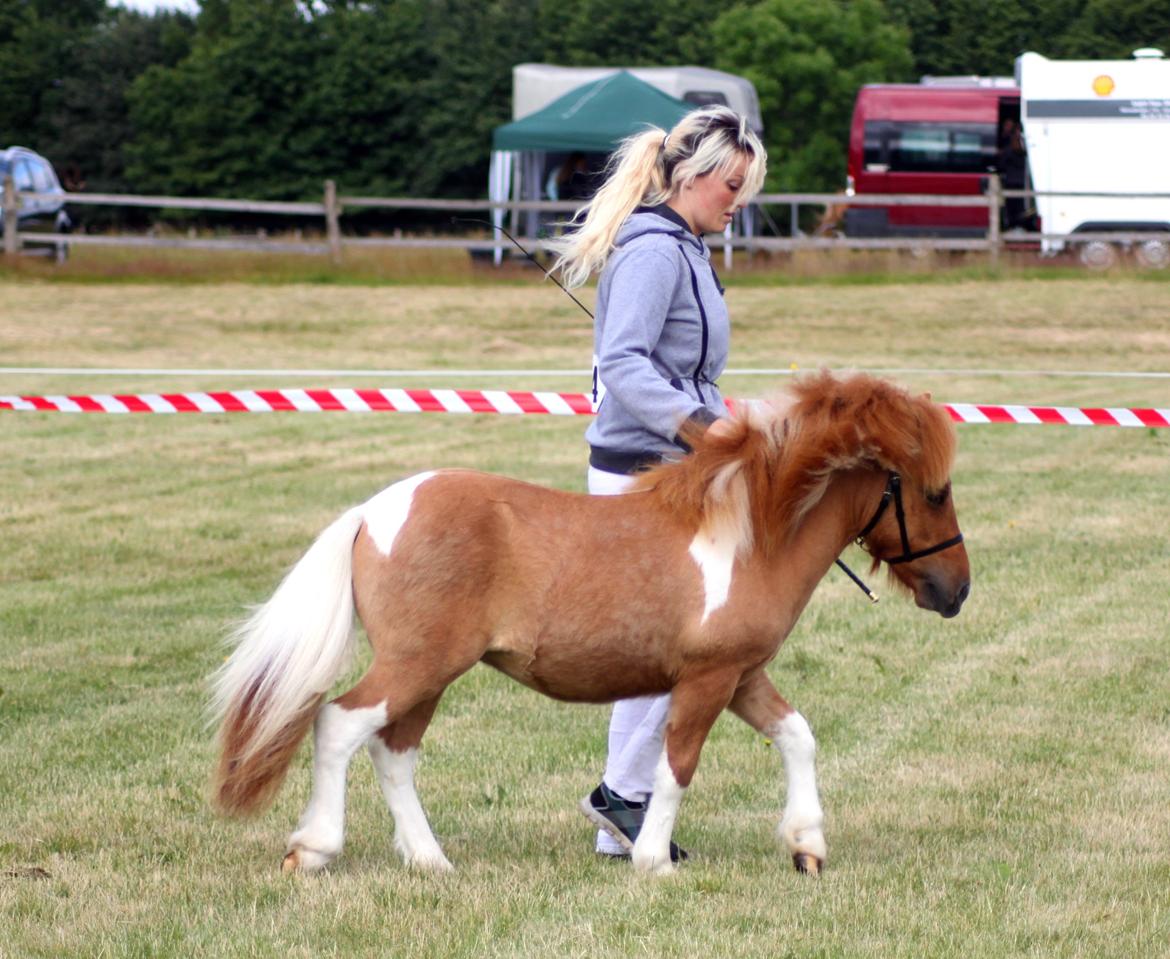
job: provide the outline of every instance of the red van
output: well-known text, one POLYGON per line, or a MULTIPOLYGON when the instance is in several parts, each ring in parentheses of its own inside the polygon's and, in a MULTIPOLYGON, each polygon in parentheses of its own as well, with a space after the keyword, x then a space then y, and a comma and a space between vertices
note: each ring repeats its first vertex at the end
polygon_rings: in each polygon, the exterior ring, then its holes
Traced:
MULTIPOLYGON (((1023 188, 1026 164, 1020 133, 1020 92, 1010 78, 924 78, 919 84, 879 84, 862 86, 856 99, 849 142, 847 191, 852 195, 909 194, 977 195, 984 191, 989 172, 999 172, 1006 188, 1023 188)), ((846 209, 843 224, 845 235, 863 237, 935 236, 954 237, 985 235, 989 226, 987 208, 924 206, 856 206, 846 209)))

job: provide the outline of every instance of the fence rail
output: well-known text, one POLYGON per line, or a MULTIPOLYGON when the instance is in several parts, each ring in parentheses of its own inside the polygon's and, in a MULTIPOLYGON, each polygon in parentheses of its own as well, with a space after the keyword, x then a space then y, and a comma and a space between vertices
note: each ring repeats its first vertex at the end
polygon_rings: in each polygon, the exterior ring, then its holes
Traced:
MULTIPOLYGON (((725 265, 730 269, 733 250, 784 251, 839 249, 985 252, 994 263, 1006 246, 1056 241, 1073 244, 1104 243, 1141 244, 1152 240, 1170 243, 1170 233, 1137 231, 1061 234, 1013 231, 1009 237, 1001 233, 999 212, 1006 200, 1056 196, 1084 198, 1170 199, 1170 194, 1130 193, 1060 193, 1002 189, 998 176, 989 176, 987 193, 960 196, 916 194, 852 195, 837 193, 777 193, 757 195, 755 202, 760 207, 788 206, 790 210, 789 235, 713 235, 707 239, 724 251, 725 265), (984 207, 989 212, 986 234, 966 237, 913 236, 875 237, 805 234, 798 229, 799 207, 819 207, 828 212, 863 206, 984 207)), ((33 244, 55 248, 60 260, 69 245, 207 249, 304 253, 340 260, 345 248, 453 248, 476 252, 500 250, 504 242, 498 237, 448 236, 344 236, 340 221, 347 210, 403 210, 477 214, 535 212, 572 216, 582 205, 571 201, 510 201, 429 199, 340 195, 333 180, 325 181, 321 203, 120 194, 66 193, 63 199, 71 205, 147 208, 321 218, 323 239, 302 241, 243 234, 221 237, 109 234, 39 233, 20 231, 18 214, 23 201, 58 200, 61 196, 16 191, 10 175, 3 184, 3 252, 10 256, 33 244)), ((520 241, 533 251, 547 250, 547 236, 521 236, 520 241)))

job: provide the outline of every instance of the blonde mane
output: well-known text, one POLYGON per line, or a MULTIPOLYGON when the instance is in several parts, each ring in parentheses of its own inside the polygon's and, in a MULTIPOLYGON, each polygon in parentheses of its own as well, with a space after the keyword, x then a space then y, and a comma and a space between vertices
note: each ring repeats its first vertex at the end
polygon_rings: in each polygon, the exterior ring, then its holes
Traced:
POLYGON ((771 403, 743 403, 726 428, 687 438, 695 451, 688 457, 653 468, 638 480, 639 489, 654 489, 676 515, 709 533, 734 530, 741 552, 757 544, 767 553, 790 537, 806 514, 821 500, 834 472, 865 467, 894 470, 926 490, 939 490, 947 483, 956 450, 955 430, 947 412, 927 395, 913 396, 899 386, 862 373, 839 377, 825 371, 800 379, 771 403))

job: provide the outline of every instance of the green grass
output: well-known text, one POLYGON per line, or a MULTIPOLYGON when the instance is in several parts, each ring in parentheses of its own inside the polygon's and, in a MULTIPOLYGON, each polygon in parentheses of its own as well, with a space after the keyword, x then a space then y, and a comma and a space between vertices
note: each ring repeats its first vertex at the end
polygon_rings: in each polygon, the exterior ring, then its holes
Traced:
MULTIPOLYGON (((595 782, 604 759, 605 709, 559 705, 477 668, 450 689, 424 742, 419 792, 457 873, 439 878, 404 871, 392 851, 392 826, 364 756, 352 768, 347 849, 326 875, 288 879, 278 872, 284 842, 308 796, 308 752, 303 750, 273 810, 245 823, 216 819, 204 799, 214 749, 204 723, 205 677, 222 660, 225 625, 266 596, 324 523, 392 480, 433 465, 478 467, 573 490, 583 488, 583 422, 578 419, 375 415, 85 416, 0 413, 0 955, 9 956, 976 956, 1159 956, 1170 938, 1170 705, 1170 596, 1170 430, 962 427, 954 491, 973 566, 973 594, 960 618, 944 623, 874 579, 883 601, 872 608, 843 576, 830 572, 770 672, 816 730, 831 861, 818 882, 794 874, 773 837, 783 782, 776 755, 734 718, 718 721, 679 819, 678 837, 697 857, 672 879, 651 882, 592 856, 590 831, 574 804, 595 782)), ((387 290, 298 286, 56 285, 4 282, 0 345, 5 365, 583 368, 589 361, 589 325, 554 288, 487 285, 387 290)), ((1159 285, 1115 279, 787 289, 732 288, 734 365, 1168 370, 1170 342, 1159 285)), ((908 374, 901 379, 941 400, 1170 407, 1166 381, 908 374)), ((136 391, 257 385, 246 378, 123 379, 25 374, 0 378, 0 392, 136 391)), ((584 390, 584 382, 520 379, 409 384, 584 390)), ((746 377, 726 384, 730 395, 758 395, 768 382, 746 377)))
MULTIPOLYGON (((47 257, 22 257, 14 261, 0 256, 0 278, 40 281, 59 285, 82 284, 205 286, 229 281, 261 285, 398 286, 529 285, 540 277, 540 271, 504 241, 508 256, 500 269, 459 249, 349 248, 335 265, 327 256, 289 253, 73 245, 67 263, 59 265, 47 257)), ((1070 252, 1054 258, 1042 258, 1034 251, 1006 251, 994 266, 983 253, 840 250, 809 250, 792 253, 736 253, 733 269, 725 269, 722 250, 714 245, 714 260, 724 282, 732 286, 868 286, 902 283, 932 285, 964 282, 1016 280, 1094 281, 1102 275, 1082 268, 1070 252)), ((1140 281, 1163 285, 1170 280, 1170 271, 1150 271, 1122 263, 1105 275, 1124 282, 1140 281)))

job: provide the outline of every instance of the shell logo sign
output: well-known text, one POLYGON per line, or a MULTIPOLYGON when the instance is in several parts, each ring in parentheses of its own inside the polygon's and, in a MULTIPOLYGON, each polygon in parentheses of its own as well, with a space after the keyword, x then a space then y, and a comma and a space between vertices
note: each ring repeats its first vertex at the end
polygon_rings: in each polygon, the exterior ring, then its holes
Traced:
POLYGON ((1097 95, 1102 97, 1110 95, 1115 88, 1115 83, 1112 77, 1108 75, 1100 75, 1095 77, 1092 83, 1092 89, 1097 95))

